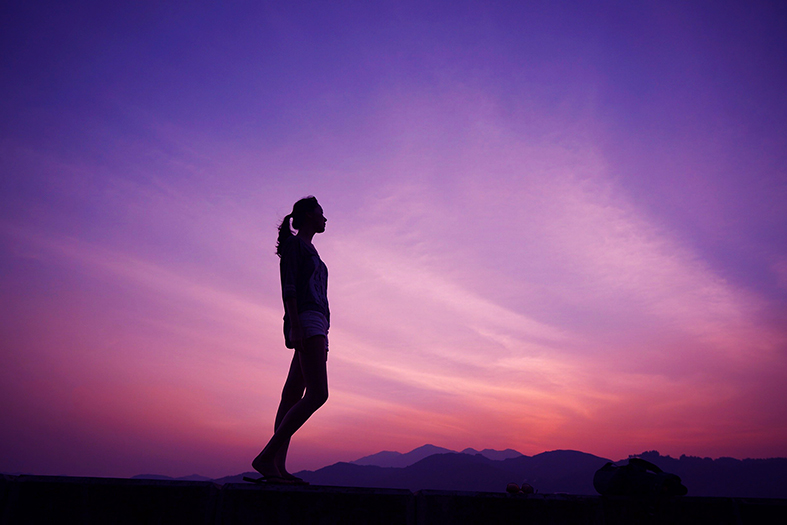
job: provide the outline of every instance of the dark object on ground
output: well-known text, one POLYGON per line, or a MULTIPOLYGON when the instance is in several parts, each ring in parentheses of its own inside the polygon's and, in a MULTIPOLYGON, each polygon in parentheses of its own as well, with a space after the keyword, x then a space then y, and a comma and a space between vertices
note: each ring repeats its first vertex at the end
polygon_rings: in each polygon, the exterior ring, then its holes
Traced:
POLYGON ((506 488, 506 492, 513 495, 518 494, 533 494, 536 492, 532 486, 527 483, 523 483, 521 487, 514 482, 508 484, 506 488))
POLYGON ((663 472, 658 466, 640 458, 633 457, 628 460, 628 464, 623 466, 617 466, 610 462, 607 463, 595 473, 593 481, 594 487, 600 495, 611 496, 685 496, 689 490, 681 483, 681 479, 677 475, 663 472))

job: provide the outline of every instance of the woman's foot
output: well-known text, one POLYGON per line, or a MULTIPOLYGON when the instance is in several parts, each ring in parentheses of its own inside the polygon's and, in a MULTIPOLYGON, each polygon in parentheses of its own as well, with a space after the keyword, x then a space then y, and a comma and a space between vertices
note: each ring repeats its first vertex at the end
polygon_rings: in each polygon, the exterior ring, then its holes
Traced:
POLYGON ((273 461, 265 461, 265 460, 260 453, 252 462, 252 467, 264 477, 267 478, 277 478, 286 479, 275 465, 273 461))
POLYGON ((275 464, 280 474, 281 478, 287 481, 297 485, 308 485, 309 483, 303 480, 303 479, 292 474, 287 471, 283 464, 280 464, 280 462, 276 462, 275 464))

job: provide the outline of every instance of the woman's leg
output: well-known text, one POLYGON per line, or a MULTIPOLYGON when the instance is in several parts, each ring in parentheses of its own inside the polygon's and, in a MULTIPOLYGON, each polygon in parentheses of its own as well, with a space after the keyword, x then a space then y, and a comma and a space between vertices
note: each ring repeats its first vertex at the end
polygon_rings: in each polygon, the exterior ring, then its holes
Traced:
POLYGON ((284 415, 278 424, 273 436, 263 450, 252 463, 253 468, 262 474, 267 476, 283 474, 276 465, 276 457, 282 451, 283 447, 287 447, 292 436, 318 408, 326 402, 328 395, 325 340, 325 336, 315 336, 305 340, 303 350, 296 353, 305 388, 305 393, 284 415))
MULTIPOLYGON (((278 429, 287 412, 303 397, 305 386, 303 375, 300 366, 300 360, 296 351, 294 353, 287 379, 283 388, 280 404, 277 411, 274 428, 274 432, 278 429)), ((281 475, 286 478, 291 477, 285 467, 289 443, 288 439, 277 453, 273 462, 281 475)))

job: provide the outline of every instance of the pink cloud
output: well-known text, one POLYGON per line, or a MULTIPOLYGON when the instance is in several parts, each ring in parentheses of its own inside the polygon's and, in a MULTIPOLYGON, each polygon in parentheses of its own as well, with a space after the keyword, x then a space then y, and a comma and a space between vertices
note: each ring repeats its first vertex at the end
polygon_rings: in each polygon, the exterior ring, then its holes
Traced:
MULTIPOLYGON (((102 69, 92 53, 70 52, 71 68, 46 69, 60 60, 14 62, 32 71, 5 99, 9 125, 0 145, 7 170, 0 214, 0 323, 4 358, 2 423, 20 431, 3 437, 4 469, 54 473, 127 475, 143 472, 223 475, 242 471, 267 438, 291 353, 283 348, 277 259, 273 253, 277 225, 297 198, 314 193, 326 209, 329 230, 314 241, 331 270, 330 401, 295 438, 291 468, 314 468, 390 448, 402 451, 430 442, 453 448, 515 448, 527 453, 571 447, 616 458, 647 449, 702 455, 785 455, 784 250, 780 183, 783 125, 779 70, 764 33, 744 24, 734 39, 689 8, 645 20, 635 13, 626 29, 586 23, 606 17, 583 9, 581 19, 559 16, 567 28, 522 27, 550 17, 485 9, 449 14, 438 32, 423 32, 430 24, 387 17, 384 43, 349 25, 338 41, 316 38, 312 19, 289 11, 252 15, 254 30, 224 42, 226 27, 214 27, 223 57, 206 79, 204 55, 193 61, 145 54, 135 63, 125 37, 97 50, 119 57, 118 70, 102 69), (700 41, 669 29, 691 27, 703 20, 700 41), (79 76, 96 66, 102 77, 98 87, 79 76)), ((134 34, 140 50, 159 47, 134 34)))

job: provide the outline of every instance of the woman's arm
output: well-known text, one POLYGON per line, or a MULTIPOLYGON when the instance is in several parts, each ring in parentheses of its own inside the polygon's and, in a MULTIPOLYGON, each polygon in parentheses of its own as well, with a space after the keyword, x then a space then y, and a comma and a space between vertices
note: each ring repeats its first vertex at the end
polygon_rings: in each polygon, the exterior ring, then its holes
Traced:
POLYGON ((290 331, 289 338, 296 350, 302 350, 303 338, 303 332, 298 313, 297 301, 295 297, 290 296, 285 299, 284 303, 286 312, 290 322, 290 331))
POLYGON ((297 301, 297 280, 299 260, 299 243, 293 238, 286 240, 282 248, 280 266, 280 270, 283 300, 285 309, 290 326, 288 337, 290 341, 296 349, 301 349, 303 340, 303 331, 300 322, 297 301))

